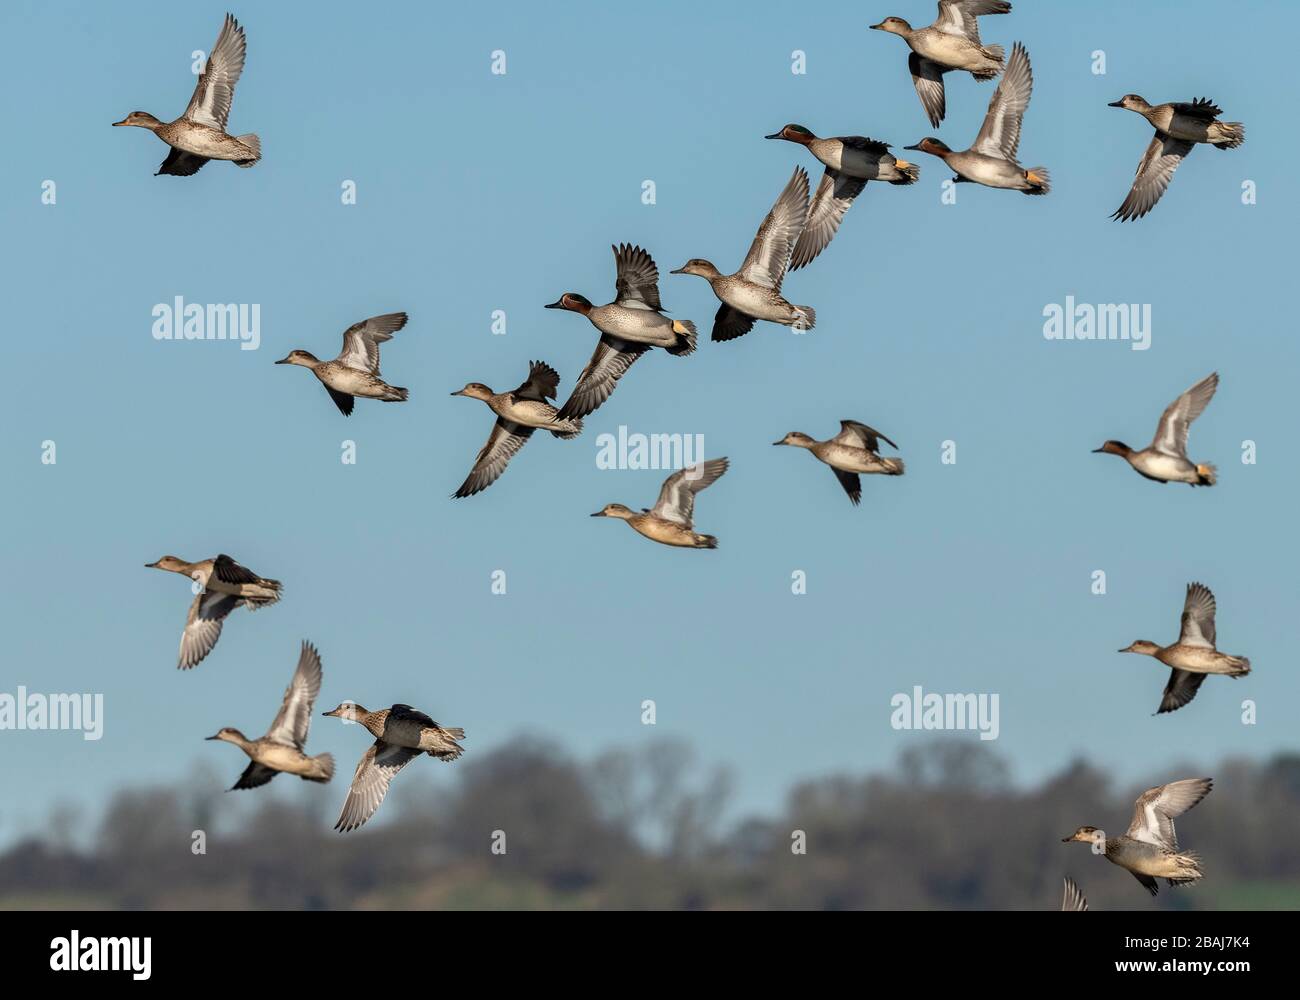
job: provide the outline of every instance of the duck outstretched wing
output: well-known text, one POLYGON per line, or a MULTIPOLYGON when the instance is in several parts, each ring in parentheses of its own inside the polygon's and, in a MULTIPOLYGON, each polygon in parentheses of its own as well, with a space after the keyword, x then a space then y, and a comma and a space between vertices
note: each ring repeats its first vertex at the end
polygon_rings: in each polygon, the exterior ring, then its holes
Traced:
POLYGON ((695 495, 713 483, 727 471, 729 464, 728 459, 724 457, 706 461, 680 470, 668 477, 663 484, 659 497, 652 511, 655 516, 679 524, 688 529, 693 526, 693 510, 695 495))
POLYGON ((1136 801, 1134 819, 1125 834, 1131 838, 1172 851, 1179 850, 1173 820, 1199 803, 1212 790, 1212 779, 1206 778, 1180 780, 1148 789, 1136 801))
POLYGON ((352 325, 343 333, 343 348, 336 361, 347 367, 380 376, 379 344, 392 339, 392 334, 406 326, 408 316, 404 311, 372 317, 352 325))
POLYGON ((802 167, 796 167, 792 176, 760 226, 739 273, 743 279, 757 285, 779 291, 797 241, 807 221, 809 205, 809 178, 802 167))
POLYGON ((509 462, 525 444, 533 432, 533 428, 498 418, 487 441, 476 457, 475 463, 469 475, 453 496, 459 498, 471 496, 487 488, 504 472, 509 462))
POLYGON ((658 274, 657 265, 648 253, 637 245, 622 244, 612 247, 616 262, 616 303, 627 308, 636 308, 660 311, 661 307, 658 286, 658 274))
POLYGON ((236 85, 244 67, 246 44, 244 31, 233 16, 227 14, 221 30, 207 58, 204 72, 200 77, 185 113, 184 117, 203 125, 225 132, 236 85))
POLYGON ((1184 645, 1214 648, 1216 641, 1216 602, 1213 593, 1204 585, 1198 582, 1193 582, 1187 586, 1184 609, 1181 618, 1180 644, 1184 645))
POLYGON ((322 679, 321 661, 318 652, 310 642, 304 640, 295 672, 285 692, 281 707, 266 735, 267 739, 302 750, 308 737, 312 710, 320 690, 322 679))
POLYGON ((932 126, 938 128, 946 114, 946 104, 943 78, 944 68, 937 64, 914 53, 909 53, 908 62, 909 70, 918 96, 932 126))
POLYGON ((1033 83, 1032 70, 1027 51, 1021 43, 1015 42, 1006 68, 990 101, 985 119, 972 147, 976 152, 1014 162, 1017 158, 1023 116, 1032 95, 1033 83))
POLYGON ((1165 454, 1185 458, 1190 424, 1205 410, 1215 393, 1219 381, 1217 372, 1209 375, 1184 392, 1168 406, 1162 414, 1151 447, 1165 454))
POLYGON ((863 190, 867 183, 865 179, 851 178, 827 167, 809 207, 806 223, 795 244, 789 270, 796 270, 809 264, 829 245, 853 201, 863 190))
POLYGON ((1121 206, 1112 214, 1111 218, 1126 221, 1140 219, 1152 210, 1166 191, 1178 166, 1193 147, 1192 143, 1157 132, 1140 161, 1132 187, 1121 206))
POLYGON ((341 832, 348 832, 361 826, 372 816, 382 802, 393 777, 412 760, 424 752, 420 750, 387 743, 378 738, 362 757, 359 762, 335 828, 341 832))

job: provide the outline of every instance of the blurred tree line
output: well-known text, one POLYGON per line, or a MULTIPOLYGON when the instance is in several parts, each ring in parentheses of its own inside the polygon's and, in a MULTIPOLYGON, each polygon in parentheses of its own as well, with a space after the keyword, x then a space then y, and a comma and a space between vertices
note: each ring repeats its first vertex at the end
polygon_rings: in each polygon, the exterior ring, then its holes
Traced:
POLYGON ((414 769, 402 775, 384 807, 362 832, 342 836, 331 829, 347 772, 342 769, 327 794, 296 782, 288 794, 224 793, 216 772, 201 773, 180 788, 122 790, 112 798, 93 838, 78 838, 80 812, 70 805, 54 809, 41 836, 25 839, 0 855, 0 906, 26 908, 531 908, 1058 909, 1063 874, 1076 878, 1094 909, 1169 907, 1208 909, 1300 908, 1300 754, 1281 755, 1263 762, 1225 761, 1214 771, 1187 764, 1153 775, 1142 785, 1113 788, 1103 773, 1079 761, 1033 789, 1013 786, 1006 763, 980 742, 921 743, 901 754, 891 774, 832 775, 796 785, 777 816, 728 821, 729 775, 701 767, 688 747, 671 741, 579 762, 548 741, 522 739, 429 777, 414 769), (1084 823, 1120 832, 1128 826, 1136 794, 1148 785, 1206 773, 1216 778, 1213 794, 1178 822, 1181 842, 1203 856, 1207 877, 1197 886, 1161 892, 1154 902, 1129 874, 1062 838, 1084 823), (206 854, 193 853, 194 831, 204 831, 206 854))

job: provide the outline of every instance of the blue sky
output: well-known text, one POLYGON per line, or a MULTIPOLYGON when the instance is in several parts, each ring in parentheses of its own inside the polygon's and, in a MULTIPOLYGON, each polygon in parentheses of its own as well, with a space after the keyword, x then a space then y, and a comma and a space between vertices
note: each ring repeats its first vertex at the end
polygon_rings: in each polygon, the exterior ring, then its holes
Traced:
MULTIPOLYGON (((25 113, 13 120, 3 170, 9 366, 0 441, 9 475, 0 545, 6 646, 0 689, 104 693, 105 737, 6 732, 0 841, 37 826, 56 799, 101 803, 116 787, 180 779, 202 760, 234 781, 244 758, 201 739, 225 724, 260 734, 273 716, 304 637, 320 646, 325 671, 321 704, 409 702, 466 731, 471 755, 525 731, 554 736, 578 754, 677 735, 737 774, 737 809, 769 810, 796 778, 882 767, 922 735, 890 729, 890 697, 910 690, 999 693, 1001 751, 1028 782, 1084 754, 1128 780, 1182 777, 1167 768, 1293 747, 1296 462, 1283 434, 1298 353, 1289 318, 1297 136, 1271 113, 1294 82, 1281 42, 1299 27, 1289 5, 1154 4, 1017 2, 1012 15, 982 19, 984 41, 1027 44, 1036 78, 1020 144, 1023 163, 1048 165, 1055 189, 1046 199, 962 185, 955 206, 940 203, 941 163, 920 153, 921 182, 909 188, 869 185, 825 255, 785 283, 790 299, 816 307, 818 327, 805 337, 765 323, 737 343, 706 342, 717 303, 702 280, 666 274, 694 255, 734 270, 795 163, 819 175, 805 150, 761 138, 792 120, 823 134, 864 134, 902 147, 932 133, 963 149, 976 133, 994 85, 950 76, 947 121, 932 130, 912 89, 903 41, 866 28, 890 13, 928 24, 929 0, 779 4, 343 4, 247 3, 234 9, 250 39, 229 127, 261 135, 264 159, 251 171, 213 162, 193 178, 152 177, 167 149, 146 131, 108 127, 134 109, 175 118, 191 94, 190 52, 212 45, 222 5, 5 3, 6 68, 25 113), (658 260, 664 305, 702 330, 695 356, 647 355, 575 442, 536 437, 484 495, 451 501, 492 424, 483 404, 447 395, 471 379, 509 389, 538 357, 561 371, 564 399, 596 341, 585 319, 540 308, 568 289, 608 302, 614 278, 610 243, 638 242, 658 260), (721 538, 717 552, 672 551, 588 514, 610 501, 649 506, 666 472, 597 469, 597 435, 697 432, 732 470, 698 499, 697 528, 721 538), (1195 149, 1153 215, 1126 226, 1110 221, 1152 132, 1138 116, 1105 106, 1129 91, 1156 102, 1210 96, 1248 130, 1239 150, 1195 149), (287 585, 279 606, 233 615, 215 652, 192 673, 173 666, 189 595, 183 580, 141 568, 166 552, 197 560, 220 551, 287 585), (1195 578, 1217 593, 1220 646, 1254 662, 1247 680, 1211 679, 1187 709, 1153 719, 1167 672, 1152 661, 1114 652, 1137 638, 1173 641, 1186 583, 1195 578), (384 375, 412 392, 402 406, 361 401, 345 421, 309 373, 271 364, 295 347, 331 357, 350 322, 399 309, 412 319, 383 350, 384 375), (1213 369, 1223 384, 1191 435, 1192 458, 1218 464, 1221 484, 1207 491, 1149 483, 1094 448, 1109 436, 1145 445, 1165 404, 1213 369), (844 417, 869 422, 899 443, 907 475, 867 479, 858 509, 811 456, 769 444, 792 429, 828 438, 844 417), (261 347, 153 340, 151 309, 175 298, 261 305, 261 347), (1043 308, 1066 299, 1151 304, 1153 347, 1044 340, 1043 308), (1258 701, 1258 725, 1240 724, 1242 699, 1258 701), (641 700, 657 701, 658 726, 640 724, 641 700), (342 440, 357 442, 357 465, 340 464, 342 440), (57 442, 57 466, 40 464, 43 440, 57 442), (1095 569, 1107 571, 1108 594, 1089 593, 1095 569), (791 595, 792 571, 807 572, 808 594, 791 595), (1258 205, 1241 204, 1242 181, 1258 184, 1258 205), (343 181, 356 181, 357 205, 339 203, 343 181), (491 594, 492 571, 507 572, 507 595, 491 594), (506 311, 507 335, 491 334, 492 311, 506 311), (793 50, 807 52, 807 74, 790 73, 793 50), (943 441, 957 442, 957 464, 940 464, 943 441), (57 204, 41 204, 42 181, 57 182, 57 204), (506 51, 507 74, 489 72, 495 49, 506 51), (1258 446, 1257 465, 1239 461, 1245 439, 1258 446)), ((366 744, 355 730, 318 718, 308 748, 337 754, 343 780, 366 744)), ((341 803, 342 781, 314 793, 341 803)))

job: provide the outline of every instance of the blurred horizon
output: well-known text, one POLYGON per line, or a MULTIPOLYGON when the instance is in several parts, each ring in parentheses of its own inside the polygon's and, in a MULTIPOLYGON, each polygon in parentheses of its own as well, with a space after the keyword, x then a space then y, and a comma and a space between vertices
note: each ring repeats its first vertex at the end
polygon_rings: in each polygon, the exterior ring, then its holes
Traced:
POLYGON ((1127 872, 1063 838, 1085 823, 1115 832, 1127 828, 1141 785, 1125 786, 1080 759, 1030 789, 1009 782, 1006 760, 986 744, 934 739, 904 749, 887 773, 837 774, 796 785, 772 814, 727 820, 728 775, 700 761, 687 744, 665 739, 637 748, 610 748, 590 760, 578 760, 551 741, 521 737, 454 768, 411 766, 396 779, 409 793, 359 832, 334 834, 332 789, 276 778, 277 791, 223 792, 235 768, 198 767, 184 785, 118 790, 89 843, 78 842, 87 818, 69 803, 54 809, 46 836, 17 842, 0 853, 0 909, 485 909, 734 909, 1059 909, 1063 876, 1073 877, 1094 910, 1193 909, 1294 909, 1300 907, 1300 850, 1290 833, 1300 821, 1300 753, 1258 762, 1231 761, 1151 777, 1152 784, 1208 774, 1216 782, 1206 799, 1176 821, 1181 845, 1203 857, 1207 877, 1190 887, 1162 886, 1154 900, 1127 872))

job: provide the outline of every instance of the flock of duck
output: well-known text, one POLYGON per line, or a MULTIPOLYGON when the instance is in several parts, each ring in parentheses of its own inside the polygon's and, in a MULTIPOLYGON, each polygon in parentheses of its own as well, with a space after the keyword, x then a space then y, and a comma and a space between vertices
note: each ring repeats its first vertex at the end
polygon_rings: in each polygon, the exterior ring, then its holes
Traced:
MULTIPOLYGON (((657 264, 643 248, 626 243, 615 246, 615 298, 602 306, 573 291, 545 307, 578 313, 599 332, 596 347, 567 401, 556 407, 560 375, 544 361, 531 361, 525 381, 500 393, 477 381, 451 393, 486 403, 496 420, 456 498, 470 497, 491 486, 537 429, 566 440, 580 436, 585 418, 606 402, 636 359, 656 347, 681 358, 697 350, 696 325, 664 315, 657 264)), ((793 122, 767 137, 804 146, 825 169, 814 193, 807 172, 799 165, 764 219, 739 269, 727 275, 705 258, 693 258, 670 273, 703 277, 719 301, 711 339, 726 342, 748 334, 760 320, 803 330, 815 327, 816 310, 787 300, 781 288, 788 272, 805 267, 826 250, 855 199, 871 180, 905 187, 918 181, 920 167, 892 155, 888 144, 861 136, 821 137, 793 122)), ((939 157, 955 174, 954 180, 1041 196, 1052 190, 1047 167, 1022 167, 1016 157, 1034 81, 1027 48, 1017 41, 1006 59, 1003 47, 981 42, 977 17, 1011 13, 1006 0, 938 0, 938 19, 922 29, 894 16, 869 27, 900 36, 909 47, 908 68, 930 125, 938 127, 946 115, 944 74, 966 72, 980 82, 1000 77, 973 145, 959 152, 931 135, 906 148, 939 157)), ((171 123, 137 110, 115 125, 147 127, 170 148, 157 173, 189 177, 213 159, 252 168, 262 157, 258 135, 229 135, 226 125, 246 54, 245 32, 228 13, 186 110, 171 123)), ((335 829, 355 830, 376 812, 394 775, 419 755, 453 762, 463 753, 464 729, 445 726, 401 703, 373 712, 347 701, 324 715, 362 725, 375 740, 359 761, 335 829)), ((1130 872, 1154 895, 1159 877, 1179 886, 1203 877, 1197 856, 1179 849, 1172 821, 1209 794, 1210 779, 1186 779, 1150 789, 1137 800, 1134 819, 1123 837, 1108 837, 1099 829, 1083 825, 1066 841, 1081 841, 1130 872)), ((1148 214, 1164 193, 1178 165, 1197 143, 1232 149, 1245 140, 1242 124, 1217 121, 1221 110, 1209 100, 1153 105, 1130 93, 1111 105, 1139 113, 1156 129, 1130 190, 1113 217, 1126 222, 1148 214)), ((233 789, 257 788, 283 772, 326 783, 335 772, 331 754, 306 755, 305 746, 323 672, 316 647, 305 643, 271 728, 256 740, 228 727, 207 738, 237 745, 250 760, 233 789)), ((193 563, 168 555, 147 566, 189 577, 194 594, 182 633, 178 667, 193 668, 214 650, 226 618, 239 606, 256 611, 280 600, 282 586, 223 555, 193 563)), ((1210 673, 1237 678, 1250 672, 1250 660, 1216 650, 1215 598, 1206 586, 1193 582, 1187 589, 1178 641, 1166 646, 1139 639, 1121 651, 1150 655, 1172 670, 1156 714, 1185 707, 1210 673)), ((344 331, 342 353, 327 362, 300 348, 275 363, 309 368, 345 417, 352 413, 356 397, 402 403, 410 394, 380 376, 380 347, 407 324, 407 313, 395 312, 364 319, 344 331)), ((1216 372, 1190 388, 1165 408, 1150 446, 1139 450, 1109 439, 1096 451, 1122 457, 1139 474, 1156 482, 1214 486, 1216 468, 1187 458, 1189 426, 1205 410, 1219 384, 1216 372)), ((620 519, 645 538, 671 546, 712 550, 718 539, 694 530, 695 496, 726 473, 729 460, 717 457, 677 471, 665 480, 655 506, 638 510, 612 502, 590 516, 620 519)), ((773 444, 802 448, 831 469, 853 505, 861 500, 861 475, 903 475, 904 461, 881 455, 881 441, 898 450, 889 437, 857 420, 841 420, 839 434, 821 441, 794 430, 773 444)), ((1083 891, 1067 877, 1062 909, 1087 910, 1083 891)))

